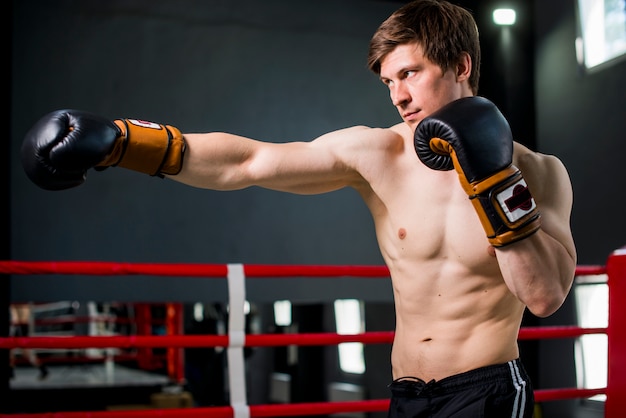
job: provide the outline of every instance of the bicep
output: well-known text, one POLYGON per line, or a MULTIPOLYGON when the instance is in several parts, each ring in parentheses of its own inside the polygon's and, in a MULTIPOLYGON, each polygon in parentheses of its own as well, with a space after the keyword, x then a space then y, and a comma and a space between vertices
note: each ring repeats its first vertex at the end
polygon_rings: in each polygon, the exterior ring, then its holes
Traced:
POLYGON ((563 163, 554 156, 540 156, 533 167, 528 167, 523 171, 530 190, 536 202, 542 218, 541 229, 564 246, 568 253, 575 259, 575 248, 570 223, 573 204, 573 191, 569 175, 563 163))
POLYGON ((300 194, 312 194, 333 191, 351 185, 356 176, 356 172, 331 145, 328 141, 322 141, 318 139, 310 142, 293 142, 277 144, 266 143, 259 147, 249 161, 247 168, 248 176, 254 185, 270 189, 300 194))

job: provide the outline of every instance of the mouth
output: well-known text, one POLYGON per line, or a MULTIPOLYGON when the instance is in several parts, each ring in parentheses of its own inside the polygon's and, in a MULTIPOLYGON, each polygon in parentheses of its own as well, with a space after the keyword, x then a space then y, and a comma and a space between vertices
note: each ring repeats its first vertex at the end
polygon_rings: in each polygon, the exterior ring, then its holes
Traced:
POLYGON ((405 121, 409 122, 410 121, 414 121, 418 119, 420 111, 418 110, 416 111, 412 111, 404 112, 402 113, 402 117, 405 121))

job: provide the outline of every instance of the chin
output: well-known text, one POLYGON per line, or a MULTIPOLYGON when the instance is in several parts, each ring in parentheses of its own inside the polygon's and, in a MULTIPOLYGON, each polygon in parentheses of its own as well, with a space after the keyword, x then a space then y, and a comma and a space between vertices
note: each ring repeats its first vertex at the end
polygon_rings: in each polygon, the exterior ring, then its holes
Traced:
POLYGON ((405 122, 409 127, 412 131, 416 131, 415 130, 421 121, 423 119, 418 119, 420 120, 405 120, 405 122))

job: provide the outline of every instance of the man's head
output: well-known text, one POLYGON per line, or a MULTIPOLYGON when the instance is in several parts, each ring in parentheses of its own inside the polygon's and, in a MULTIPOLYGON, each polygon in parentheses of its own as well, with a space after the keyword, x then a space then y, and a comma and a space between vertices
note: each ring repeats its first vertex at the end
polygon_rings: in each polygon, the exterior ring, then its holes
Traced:
POLYGON ((445 1, 435 0, 416 0, 405 5, 392 14, 378 29, 372 38, 370 44, 368 60, 368 66, 374 72, 380 75, 381 61, 399 45, 417 43, 421 46, 426 58, 439 66, 444 71, 455 67, 462 58, 463 53, 469 54, 472 64, 471 74, 468 81, 473 93, 477 94, 479 81, 480 67, 480 49, 478 31, 474 18, 469 11, 445 1))

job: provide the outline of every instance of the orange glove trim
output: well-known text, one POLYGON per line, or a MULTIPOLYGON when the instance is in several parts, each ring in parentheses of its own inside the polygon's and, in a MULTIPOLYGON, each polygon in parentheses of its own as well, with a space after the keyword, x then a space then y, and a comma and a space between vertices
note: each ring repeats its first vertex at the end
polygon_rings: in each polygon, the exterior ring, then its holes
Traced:
POLYGON ((111 153, 99 166, 118 166, 151 175, 177 175, 182 168, 183 158, 186 147, 186 143, 180 130, 172 126, 132 119, 114 120, 121 133, 117 140, 111 153))

